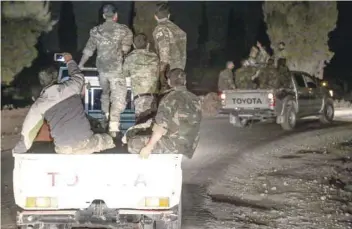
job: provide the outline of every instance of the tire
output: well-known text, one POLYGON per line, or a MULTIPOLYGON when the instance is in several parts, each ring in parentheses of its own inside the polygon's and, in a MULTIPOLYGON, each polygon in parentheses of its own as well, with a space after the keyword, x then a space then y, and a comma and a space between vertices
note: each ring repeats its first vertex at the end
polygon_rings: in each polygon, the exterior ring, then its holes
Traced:
POLYGON ((281 124, 282 129, 289 131, 294 129, 296 125, 297 119, 297 114, 295 109, 292 103, 291 104, 287 104, 287 107, 283 117, 284 119, 282 123, 281 124))
POLYGON ((143 229, 157 229, 156 222, 157 221, 153 221, 153 223, 149 224, 145 224, 143 225, 143 229))
POLYGON ((334 116, 334 107, 332 102, 331 101, 327 101, 324 106, 322 114, 319 117, 321 123, 325 124, 329 124, 333 122, 334 116))
POLYGON ((177 216, 178 216, 177 220, 170 222, 166 223, 165 225, 165 229, 181 229, 182 227, 182 200, 181 198, 179 205, 178 204, 177 216))

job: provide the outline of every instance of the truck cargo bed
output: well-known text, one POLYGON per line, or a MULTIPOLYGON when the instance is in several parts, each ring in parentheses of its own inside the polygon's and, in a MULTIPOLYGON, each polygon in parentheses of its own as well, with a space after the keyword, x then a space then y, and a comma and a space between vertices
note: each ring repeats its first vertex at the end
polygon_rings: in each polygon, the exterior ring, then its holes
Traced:
MULTIPOLYGON (((54 145, 54 143, 52 142, 34 142, 32 146, 29 150, 28 153, 37 154, 55 154, 54 145)), ((129 154, 127 150, 127 147, 123 147, 121 142, 118 142, 116 147, 108 150, 106 150, 95 154, 129 154)))

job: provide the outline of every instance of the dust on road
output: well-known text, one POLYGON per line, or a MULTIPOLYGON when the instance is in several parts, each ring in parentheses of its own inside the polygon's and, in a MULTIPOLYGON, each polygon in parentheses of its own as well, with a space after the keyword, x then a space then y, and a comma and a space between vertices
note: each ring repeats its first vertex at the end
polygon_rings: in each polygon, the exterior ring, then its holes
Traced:
MULTIPOLYGON (((253 126, 247 129, 236 129, 229 124, 227 118, 205 118, 202 124, 199 147, 192 160, 185 160, 183 164, 184 175, 183 208, 183 228, 266 228, 283 228, 287 229, 300 228, 351 228, 352 205, 351 192, 345 190, 346 184, 350 183, 352 168, 349 154, 352 150, 349 146, 341 146, 336 143, 350 140, 352 133, 352 125, 344 122, 337 122, 331 126, 322 126, 316 121, 307 120, 300 124, 294 132, 283 132, 279 125, 267 124, 253 126), (340 185, 345 182, 344 187, 340 185)), ((7 127, 2 129, 2 159, 1 169, 2 185, 2 228, 15 228, 15 220, 17 208, 14 203, 12 191, 12 177, 13 161, 10 151, 5 149, 11 149, 17 140, 20 127, 26 111, 22 110, 14 114, 8 111, 6 115, 2 114, 2 123, 6 122, 7 127), (16 125, 9 125, 15 121, 16 125)))

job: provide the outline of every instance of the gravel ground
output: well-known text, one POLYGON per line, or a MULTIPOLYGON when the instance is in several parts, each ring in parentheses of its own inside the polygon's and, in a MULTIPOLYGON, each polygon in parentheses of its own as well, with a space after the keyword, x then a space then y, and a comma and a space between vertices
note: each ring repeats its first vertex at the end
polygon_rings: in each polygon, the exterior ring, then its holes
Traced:
MULTIPOLYGON (((285 229, 298 228, 302 229, 309 228, 351 228, 352 200, 351 192, 347 191, 348 185, 352 184, 351 175, 352 168, 351 161, 352 147, 347 144, 340 146, 340 142, 346 142, 352 138, 352 123, 340 121, 328 126, 322 126, 315 120, 305 120, 298 125, 297 130, 290 132, 283 132, 279 125, 265 124, 254 125, 245 129, 238 129, 231 126, 226 117, 204 118, 201 129, 201 139, 197 151, 191 160, 185 159, 183 165, 184 174, 183 217, 183 228, 281 228, 285 229)), ((9 150, 18 139, 19 128, 26 112, 25 108, 11 111, 2 112, 2 152, 1 177, 2 181, 1 206, 2 228, 15 228, 15 216, 17 209, 14 203, 12 191, 12 177, 13 161, 9 150)))

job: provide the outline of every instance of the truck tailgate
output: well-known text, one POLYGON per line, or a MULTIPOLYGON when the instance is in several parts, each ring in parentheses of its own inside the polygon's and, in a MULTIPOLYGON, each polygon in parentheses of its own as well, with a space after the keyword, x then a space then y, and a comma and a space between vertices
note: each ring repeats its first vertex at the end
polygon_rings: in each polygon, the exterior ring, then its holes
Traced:
POLYGON ((170 154, 161 155, 157 154, 152 155, 146 160, 140 159, 139 155, 125 154, 60 155, 56 154, 14 154, 15 162, 13 181, 15 200, 16 204, 22 208, 30 210, 41 209, 85 209, 95 200, 103 200, 109 208, 126 209, 168 209, 178 204, 182 185, 182 174, 181 165, 182 155, 170 154))
POLYGON ((223 106, 224 109, 249 109, 247 110, 256 109, 269 109, 271 100, 268 97, 270 93, 273 93, 272 90, 228 90, 223 92, 225 96, 223 106))

